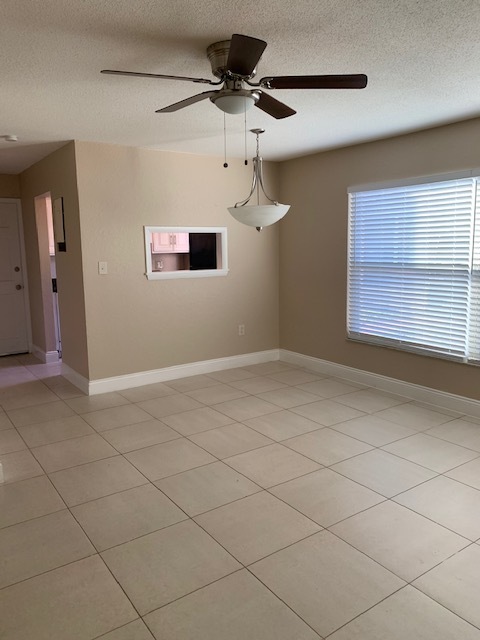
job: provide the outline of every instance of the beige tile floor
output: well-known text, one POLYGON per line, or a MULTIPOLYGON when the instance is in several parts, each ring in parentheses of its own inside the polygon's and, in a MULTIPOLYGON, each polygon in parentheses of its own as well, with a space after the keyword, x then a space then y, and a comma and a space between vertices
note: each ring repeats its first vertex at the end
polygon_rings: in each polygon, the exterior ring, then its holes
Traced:
POLYGON ((334 640, 480 640, 480 424, 477 419, 279 362, 223 371, 87 398, 60 375, 60 365, 43 365, 32 356, 0 357, 0 639, 5 640, 313 640, 323 638, 334 640))

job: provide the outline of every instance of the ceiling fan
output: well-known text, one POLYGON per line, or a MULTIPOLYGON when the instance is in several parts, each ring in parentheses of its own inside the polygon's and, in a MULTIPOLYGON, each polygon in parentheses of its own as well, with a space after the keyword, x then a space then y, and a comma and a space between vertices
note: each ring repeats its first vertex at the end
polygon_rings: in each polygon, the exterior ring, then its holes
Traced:
POLYGON ((265 76, 255 83, 251 81, 256 74, 256 67, 267 45, 263 40, 239 34, 233 34, 231 39, 211 44, 207 49, 207 55, 210 61, 213 74, 218 80, 127 71, 102 70, 101 73, 118 75, 188 81, 196 83, 215 85, 223 85, 221 89, 206 91, 175 103, 156 111, 158 113, 168 113, 173 112, 208 98, 223 112, 236 114, 243 113, 254 105, 258 108, 277 119, 281 119, 294 115, 296 111, 267 94, 263 89, 361 89, 367 86, 367 76, 363 74, 283 76, 265 76))

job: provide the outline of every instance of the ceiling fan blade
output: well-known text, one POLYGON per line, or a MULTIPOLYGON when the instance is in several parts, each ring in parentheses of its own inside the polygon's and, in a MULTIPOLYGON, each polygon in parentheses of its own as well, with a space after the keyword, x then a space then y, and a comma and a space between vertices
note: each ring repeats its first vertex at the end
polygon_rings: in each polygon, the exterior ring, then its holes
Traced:
POLYGON ((292 109, 285 104, 277 100, 264 92, 260 92, 260 97, 255 106, 277 119, 282 119, 296 114, 296 111, 292 109))
POLYGON ((240 76, 251 77, 267 45, 265 41, 251 37, 239 34, 233 34, 230 43, 229 53, 226 68, 232 73, 240 76))
POLYGON ((105 69, 107 70, 101 70, 101 74, 107 74, 127 76, 141 77, 150 78, 165 79, 176 80, 189 81, 197 83, 212 84, 220 84, 220 82, 215 82, 209 79, 197 78, 178 76, 138 72, 124 71, 111 70, 105 69))
POLYGON ((156 111, 156 113, 167 113, 174 112, 203 100, 209 98, 218 93, 218 91, 209 91, 197 94, 188 98, 172 104, 156 111))
POLYGON ((367 76, 363 74, 348 74, 343 75, 317 75, 295 76, 279 76, 262 78, 259 82, 259 86, 271 89, 364 89, 367 85, 367 76))

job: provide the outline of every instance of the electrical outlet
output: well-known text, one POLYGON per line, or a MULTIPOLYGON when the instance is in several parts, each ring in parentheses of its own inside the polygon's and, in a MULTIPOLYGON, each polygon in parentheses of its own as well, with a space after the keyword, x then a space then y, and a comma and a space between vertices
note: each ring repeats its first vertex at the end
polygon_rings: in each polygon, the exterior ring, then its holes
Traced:
POLYGON ((238 327, 238 335, 240 336, 244 336, 245 334, 245 325, 243 324, 239 324, 238 327))
POLYGON ((107 262, 98 262, 98 273, 102 275, 108 274, 108 271, 107 262))

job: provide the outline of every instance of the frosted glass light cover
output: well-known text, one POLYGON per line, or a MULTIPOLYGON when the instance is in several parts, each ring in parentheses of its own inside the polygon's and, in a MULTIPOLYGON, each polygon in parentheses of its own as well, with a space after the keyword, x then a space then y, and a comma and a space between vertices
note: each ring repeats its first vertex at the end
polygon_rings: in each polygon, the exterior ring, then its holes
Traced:
POLYGON ((214 104, 221 110, 230 114, 240 114, 250 109, 255 103, 255 101, 253 97, 241 95, 228 95, 226 96, 221 96, 214 100, 214 104))
POLYGON ((254 227, 265 227, 275 223, 285 216, 291 206, 279 203, 268 205, 248 205, 236 207, 229 207, 228 210, 233 217, 238 221, 243 224, 254 227))

